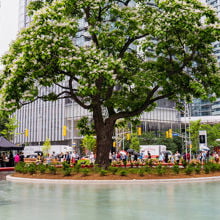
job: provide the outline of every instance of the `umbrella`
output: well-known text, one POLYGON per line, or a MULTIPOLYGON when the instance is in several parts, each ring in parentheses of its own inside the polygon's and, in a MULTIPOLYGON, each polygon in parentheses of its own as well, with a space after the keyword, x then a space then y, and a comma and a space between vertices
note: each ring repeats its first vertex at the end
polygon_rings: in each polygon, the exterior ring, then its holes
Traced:
POLYGON ((141 154, 139 153, 134 151, 133 154, 139 156, 141 154))
POLYGON ((127 154, 126 151, 123 150, 118 153, 126 155, 127 154))
POLYGON ((33 152, 35 153, 42 153, 42 151, 38 150, 36 151, 33 152))
POLYGON ((41 156, 43 155, 43 152, 39 150, 33 152, 36 153, 41 156))
POLYGON ((134 149, 128 149, 127 152, 129 153, 133 153, 134 151, 134 149))

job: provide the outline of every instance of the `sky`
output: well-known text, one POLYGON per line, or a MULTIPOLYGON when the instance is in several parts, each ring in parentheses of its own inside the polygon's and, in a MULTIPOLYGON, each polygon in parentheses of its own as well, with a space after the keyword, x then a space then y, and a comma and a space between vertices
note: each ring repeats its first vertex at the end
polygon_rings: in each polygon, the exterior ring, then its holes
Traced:
POLYGON ((1 56, 8 50, 10 42, 16 38, 16 35, 18 31, 18 24, 19 0, 0 0, 0 45, 0 56, 1 56))

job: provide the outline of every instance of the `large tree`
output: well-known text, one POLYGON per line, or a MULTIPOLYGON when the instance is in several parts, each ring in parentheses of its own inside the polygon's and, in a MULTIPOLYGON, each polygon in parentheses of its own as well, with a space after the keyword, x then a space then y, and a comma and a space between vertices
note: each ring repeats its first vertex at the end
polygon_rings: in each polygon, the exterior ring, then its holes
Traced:
POLYGON ((108 155, 112 145, 112 138, 115 124, 118 119, 134 117, 145 111, 151 111, 156 105, 156 101, 165 98, 179 102, 184 99, 188 101, 193 97, 204 97, 220 95, 220 79, 219 72, 213 52, 212 43, 220 39, 219 22, 214 11, 195 0, 155 0, 154 2, 145 0, 58 0, 54 1, 38 1, 31 6, 32 20, 29 26, 21 31, 16 40, 12 43, 9 52, 1 59, 5 67, 0 79, 1 97, 1 106, 6 110, 13 110, 37 99, 48 101, 66 98, 70 98, 84 108, 92 111, 97 141, 96 163, 106 167, 109 163, 108 155), (50 87, 54 85, 62 88, 62 92, 39 93, 40 87, 50 87))

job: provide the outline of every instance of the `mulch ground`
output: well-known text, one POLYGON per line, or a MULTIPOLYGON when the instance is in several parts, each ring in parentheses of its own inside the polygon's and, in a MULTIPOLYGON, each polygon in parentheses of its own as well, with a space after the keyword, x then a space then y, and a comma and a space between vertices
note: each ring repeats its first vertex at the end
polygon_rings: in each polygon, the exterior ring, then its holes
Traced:
POLYGON ((192 178, 205 177, 220 176, 220 172, 213 172, 215 173, 203 174, 205 173, 187 175, 183 173, 175 174, 167 174, 160 176, 157 174, 146 174, 143 176, 141 176, 137 174, 129 174, 126 176, 124 176, 108 174, 105 176, 100 176, 100 174, 96 173, 94 174, 92 173, 87 176, 83 176, 83 173, 73 174, 70 176, 64 176, 64 175, 60 173, 53 175, 55 174, 43 174, 37 173, 32 175, 30 174, 26 174, 16 173, 12 174, 12 176, 17 177, 27 178, 44 179, 60 179, 79 180, 120 180, 145 179, 168 179, 187 178, 192 178))

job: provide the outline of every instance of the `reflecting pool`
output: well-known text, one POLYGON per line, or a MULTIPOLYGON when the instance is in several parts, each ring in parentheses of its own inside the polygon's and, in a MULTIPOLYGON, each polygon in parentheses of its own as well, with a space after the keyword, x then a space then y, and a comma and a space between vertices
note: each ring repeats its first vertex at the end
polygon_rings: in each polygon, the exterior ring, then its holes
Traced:
POLYGON ((185 219, 190 220, 201 219, 220 219, 220 182, 190 183, 180 183, 136 184, 130 184, 111 185, 103 184, 83 185, 49 184, 13 183, 14 182, 0 181, 0 219, 7 220, 68 220, 72 219, 83 220, 83 219, 90 220, 142 220, 150 219, 159 220, 168 219, 174 220, 185 219))

